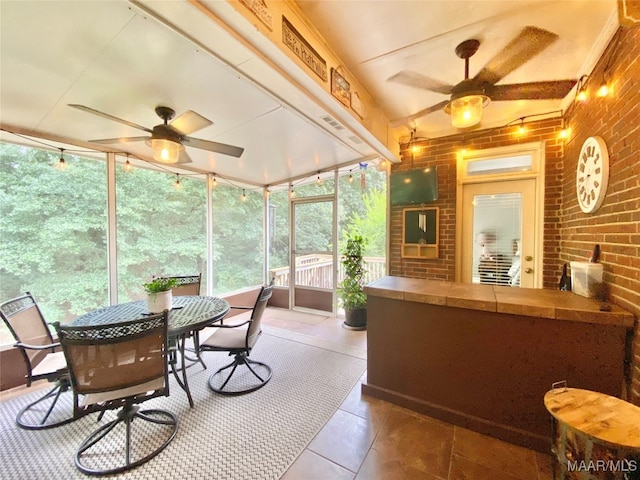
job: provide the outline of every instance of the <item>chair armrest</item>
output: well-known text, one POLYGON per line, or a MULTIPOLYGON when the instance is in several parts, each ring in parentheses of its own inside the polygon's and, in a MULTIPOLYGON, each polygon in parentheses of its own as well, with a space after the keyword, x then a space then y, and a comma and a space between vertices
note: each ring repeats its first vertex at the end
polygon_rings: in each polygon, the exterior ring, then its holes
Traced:
POLYGON ((56 343, 45 345, 33 345, 27 344, 20 342, 15 343, 15 347, 33 350, 44 350, 59 347, 60 343, 56 343))
MULTIPOLYGON (((247 310, 253 310, 254 307, 252 306, 230 306, 230 309, 247 310)), ((224 318, 222 318, 218 326, 220 327, 224 325, 224 318)))
POLYGON ((245 325, 249 323, 251 323, 252 320, 247 320, 239 324, 227 325, 222 324, 216 325, 211 325, 212 327, 217 328, 237 328, 245 325))

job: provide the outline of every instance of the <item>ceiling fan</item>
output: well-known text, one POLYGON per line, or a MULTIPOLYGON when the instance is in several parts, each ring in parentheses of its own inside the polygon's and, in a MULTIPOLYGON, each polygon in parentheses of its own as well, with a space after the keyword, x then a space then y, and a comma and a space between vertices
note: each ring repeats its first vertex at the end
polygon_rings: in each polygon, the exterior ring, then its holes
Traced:
POLYGON ((189 137, 188 135, 212 124, 212 122, 199 114, 190 110, 184 112, 169 123, 175 115, 175 110, 165 106, 159 106, 154 109, 156 113, 164 122, 155 126, 151 129, 108 114, 83 105, 75 104, 68 104, 71 107, 109 119, 152 134, 149 136, 99 139, 90 142, 105 144, 145 141, 152 147, 154 160, 164 163, 188 163, 192 161, 183 147, 187 146, 240 158, 244 150, 243 148, 211 141, 189 137))
POLYGON ((438 103, 405 118, 391 123, 399 125, 442 109, 451 116, 453 126, 459 128, 472 128, 480 123, 483 109, 492 101, 504 101, 528 99, 560 99, 565 97, 577 82, 576 80, 559 80, 500 85, 495 84, 555 42, 559 35, 537 27, 527 26, 519 34, 485 65, 475 77, 469 79, 469 60, 477 51, 481 42, 476 39, 469 39, 459 44, 455 50, 456 55, 465 60, 465 79, 453 86, 445 84, 416 72, 404 71, 392 76, 389 80, 440 93, 450 95, 450 99, 438 103))

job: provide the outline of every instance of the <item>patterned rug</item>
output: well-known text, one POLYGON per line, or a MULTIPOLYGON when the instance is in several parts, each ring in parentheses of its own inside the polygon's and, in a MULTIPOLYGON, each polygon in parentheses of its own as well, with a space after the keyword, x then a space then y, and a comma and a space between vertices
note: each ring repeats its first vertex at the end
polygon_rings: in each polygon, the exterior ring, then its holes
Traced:
MULTIPOLYGON (((196 365, 189 369, 189 381, 196 406, 190 410, 186 396, 170 375, 171 396, 144 402, 143 408, 160 408, 169 410, 178 416, 179 423, 177 435, 168 447, 150 462, 116 477, 128 479, 173 479, 200 478, 232 480, 253 479, 260 480, 277 479, 281 476, 333 414, 365 371, 366 361, 361 358, 277 336, 275 328, 262 335, 251 356, 270 365, 274 371, 271 381, 260 390, 239 397, 224 397, 211 392, 206 384, 210 374, 231 360, 225 353, 205 353, 206 370, 196 365)), ((14 420, 17 411, 30 400, 43 392, 36 392, 0 402, 0 479, 61 479, 87 478, 74 467, 74 453, 81 441, 99 425, 95 414, 63 426, 47 430, 29 431, 16 427, 14 420)), ((103 421, 113 418, 110 411, 103 421)))

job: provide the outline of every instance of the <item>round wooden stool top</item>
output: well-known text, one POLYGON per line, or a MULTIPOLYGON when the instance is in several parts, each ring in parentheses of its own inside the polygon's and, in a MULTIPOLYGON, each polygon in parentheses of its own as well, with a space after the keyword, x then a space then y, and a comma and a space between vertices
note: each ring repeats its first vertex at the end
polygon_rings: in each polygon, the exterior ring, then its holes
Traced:
POLYGON ((558 388, 545 393, 544 404, 548 411, 559 421, 595 440, 624 448, 640 448, 640 407, 615 397, 600 393, 586 390, 570 388, 558 388))

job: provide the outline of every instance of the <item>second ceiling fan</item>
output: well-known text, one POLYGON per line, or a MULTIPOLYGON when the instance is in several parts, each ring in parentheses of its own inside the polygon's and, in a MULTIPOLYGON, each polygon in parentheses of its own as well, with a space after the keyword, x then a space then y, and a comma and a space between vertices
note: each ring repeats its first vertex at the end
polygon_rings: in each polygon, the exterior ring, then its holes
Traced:
POLYGON ((560 99, 565 97, 576 84, 577 80, 556 80, 500 85, 496 85, 499 81, 555 42, 559 38, 556 34, 537 27, 527 26, 473 77, 469 79, 469 60, 478 50, 480 43, 477 39, 469 39, 459 44, 455 50, 456 55, 465 61, 465 79, 455 85, 448 85, 416 72, 402 71, 388 79, 415 87, 449 95, 450 98, 392 123, 401 124, 429 114, 436 111, 443 110, 451 116, 453 126, 462 129, 476 127, 480 122, 483 108, 493 101, 504 101, 532 99, 560 99))
POLYGON ((164 122, 155 126, 151 129, 83 105, 75 104, 69 104, 71 107, 109 119, 149 133, 150 136, 127 137, 90 140, 92 143, 109 144, 141 141, 145 141, 152 147, 154 160, 164 163, 187 163, 191 161, 183 146, 187 146, 239 158, 245 150, 243 148, 188 136, 190 134, 211 125, 211 121, 199 114, 190 110, 184 112, 174 119, 175 111, 168 107, 162 105, 155 108, 156 113, 164 122))

